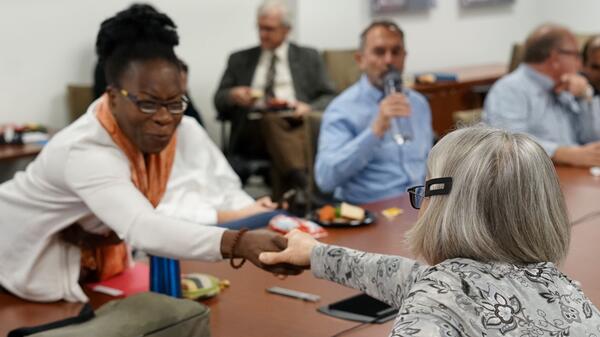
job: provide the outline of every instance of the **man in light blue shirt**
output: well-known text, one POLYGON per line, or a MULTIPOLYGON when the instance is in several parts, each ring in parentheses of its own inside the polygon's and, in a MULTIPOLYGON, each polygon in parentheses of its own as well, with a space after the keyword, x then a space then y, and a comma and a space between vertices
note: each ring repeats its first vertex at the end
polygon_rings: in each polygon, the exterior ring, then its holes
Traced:
POLYGON ((570 31, 563 27, 554 25, 545 25, 536 29, 526 40, 523 63, 517 69, 494 84, 486 99, 483 120, 491 126, 508 129, 515 132, 523 132, 533 136, 552 158, 555 163, 579 166, 600 166, 600 101, 598 97, 594 98, 592 88, 585 78, 577 73, 581 68, 581 61, 575 37, 570 31))
POLYGON ((402 92, 393 93, 384 97, 382 75, 392 66, 402 72, 406 55, 403 33, 397 25, 391 22, 382 21, 372 23, 361 35, 361 46, 356 58, 363 74, 359 81, 346 90, 331 103, 325 111, 321 128, 315 168, 316 182, 320 189, 325 192, 333 191, 336 198, 354 203, 366 203, 395 196, 405 192, 408 187, 424 183, 426 173, 426 158, 432 145, 431 112, 426 99, 417 92, 406 89, 402 92), (394 140, 390 125, 402 117, 412 128, 414 139, 400 145, 394 140))

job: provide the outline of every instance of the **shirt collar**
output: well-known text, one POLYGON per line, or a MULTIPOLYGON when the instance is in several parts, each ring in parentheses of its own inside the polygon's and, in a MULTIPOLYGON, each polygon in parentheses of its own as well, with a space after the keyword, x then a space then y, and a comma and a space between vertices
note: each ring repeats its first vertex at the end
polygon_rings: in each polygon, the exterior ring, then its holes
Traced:
POLYGON ((378 102, 384 97, 384 92, 380 89, 373 85, 368 78, 366 74, 362 74, 360 79, 359 81, 359 85, 362 91, 369 97, 375 101, 378 102))
POLYGON ((527 64, 523 63, 524 64, 519 65, 519 70, 523 72, 525 75, 538 84, 545 90, 550 91, 554 88, 555 84, 553 80, 549 77, 539 72, 527 64))
MULTIPOLYGON (((275 49, 272 52, 272 53, 276 55, 278 60, 280 61, 285 60, 287 60, 289 46, 289 42, 286 40, 280 45, 275 49)), ((263 54, 264 52, 270 56, 271 52, 271 51, 267 50, 263 50, 263 54)))

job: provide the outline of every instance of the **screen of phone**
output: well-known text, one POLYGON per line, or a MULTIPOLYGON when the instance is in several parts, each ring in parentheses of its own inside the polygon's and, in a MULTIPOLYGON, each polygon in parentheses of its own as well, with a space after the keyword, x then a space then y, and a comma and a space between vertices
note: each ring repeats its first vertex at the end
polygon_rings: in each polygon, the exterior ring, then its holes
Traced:
POLYGON ((360 294, 355 296, 336 302, 318 309, 320 312, 340 318, 364 322, 384 322, 392 318, 397 314, 398 310, 390 306, 386 303, 365 294, 360 294))

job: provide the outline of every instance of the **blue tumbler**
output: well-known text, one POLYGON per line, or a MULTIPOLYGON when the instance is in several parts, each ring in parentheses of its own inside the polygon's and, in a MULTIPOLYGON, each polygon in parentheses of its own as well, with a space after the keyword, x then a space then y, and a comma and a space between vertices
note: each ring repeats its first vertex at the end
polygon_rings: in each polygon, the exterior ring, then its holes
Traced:
POLYGON ((178 260, 167 258, 154 256, 150 256, 150 291, 159 293, 178 298, 182 298, 181 285, 180 265, 178 260))

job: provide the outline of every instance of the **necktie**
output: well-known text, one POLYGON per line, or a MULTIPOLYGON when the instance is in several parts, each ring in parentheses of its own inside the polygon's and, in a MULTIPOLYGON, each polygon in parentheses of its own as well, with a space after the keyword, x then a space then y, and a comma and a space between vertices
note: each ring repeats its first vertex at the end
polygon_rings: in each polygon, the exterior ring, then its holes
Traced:
POLYGON ((266 77, 265 86, 264 90, 266 99, 270 99, 275 98, 274 87, 275 83, 276 69, 276 64, 277 58, 275 54, 271 52, 271 58, 269 66, 266 77))

